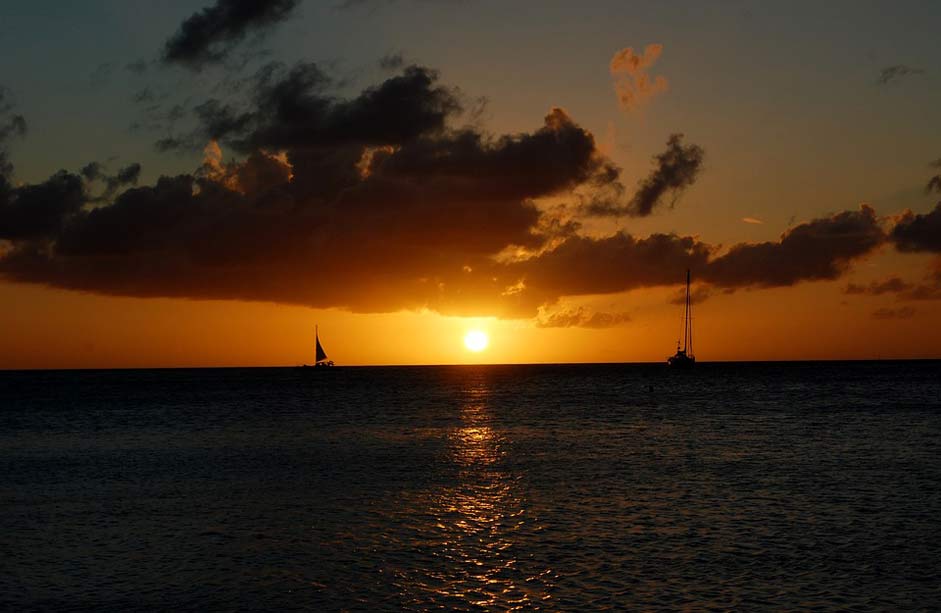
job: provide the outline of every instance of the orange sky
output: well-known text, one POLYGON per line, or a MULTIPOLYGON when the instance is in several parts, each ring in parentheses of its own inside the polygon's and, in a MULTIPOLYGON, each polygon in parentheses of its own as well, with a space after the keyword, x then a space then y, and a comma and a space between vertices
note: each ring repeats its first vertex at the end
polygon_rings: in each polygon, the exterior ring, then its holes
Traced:
POLYGON ((45 368, 293 365, 313 361, 313 327, 318 324, 329 358, 342 365, 664 361, 682 329, 682 306, 673 304, 687 268, 710 297, 694 307, 695 350, 698 360, 941 358, 941 205, 941 182, 925 191, 937 167, 941 81, 921 67, 937 56, 937 38, 908 34, 931 22, 932 6, 886 25, 880 13, 862 9, 850 18, 834 7, 789 13, 722 6, 706 12, 652 9, 635 13, 623 2, 584 8, 574 20, 570 4, 549 2, 517 15, 494 3, 433 6, 417 15, 399 7, 328 9, 314 3, 255 22, 223 23, 232 38, 183 40, 182 21, 212 0, 188 0, 173 8, 147 5, 131 16, 121 6, 61 7, 58 22, 26 9, 0 14, 14 34, 42 28, 44 46, 0 39, 0 153, 0 368, 45 368), (481 353, 468 352, 462 338, 472 328, 488 332, 491 345, 481 353), (101 42, 100 51, 62 48, 74 33, 101 42), (257 54, 253 36, 272 47, 257 54), (112 18, 127 27, 102 28, 112 18))
MULTIPOLYGON (((633 319, 619 327, 602 329, 538 328, 529 320, 447 317, 428 312, 359 315, 333 309, 321 310, 262 303, 160 299, 115 298, 5 283, 0 286, 0 335, 3 339, 0 368, 172 367, 193 366, 272 366, 311 363, 313 326, 318 323, 326 350, 339 365, 408 364, 661 361, 671 354, 681 329, 682 307, 667 303, 673 290, 641 290, 621 296, 599 296, 585 302, 591 304, 625 303, 633 319), (491 345, 477 355, 464 348, 463 336, 470 329, 485 330, 491 345)), ((871 311, 881 306, 899 306, 882 296, 848 302, 837 283, 824 283, 716 296, 695 307, 695 349, 700 360, 868 359, 880 358, 937 358, 941 339, 936 308, 918 308, 909 319, 874 320, 871 311)))

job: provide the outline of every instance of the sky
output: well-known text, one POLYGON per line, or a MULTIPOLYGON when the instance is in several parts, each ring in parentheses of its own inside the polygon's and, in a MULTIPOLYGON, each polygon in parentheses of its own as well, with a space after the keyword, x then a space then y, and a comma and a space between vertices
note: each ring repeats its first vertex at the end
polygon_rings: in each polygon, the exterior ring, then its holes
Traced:
POLYGON ((33 0, 0 5, 0 368, 67 368, 291 365, 313 361, 314 325, 331 359, 346 365, 394 364, 664 361, 682 333, 682 292, 687 268, 693 279, 695 350, 698 360, 941 358, 941 113, 940 41, 935 32, 941 10, 934 2, 674 2, 492 2, 472 0, 286 0, 100 1, 78 5, 33 0), (488 348, 472 353, 462 341, 471 329, 489 334, 488 348))

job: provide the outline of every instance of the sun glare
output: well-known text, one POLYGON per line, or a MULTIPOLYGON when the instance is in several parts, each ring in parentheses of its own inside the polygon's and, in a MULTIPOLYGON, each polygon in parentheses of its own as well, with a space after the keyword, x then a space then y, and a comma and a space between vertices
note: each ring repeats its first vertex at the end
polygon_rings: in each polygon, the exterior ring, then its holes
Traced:
POLYGON ((489 338, 486 332, 478 330, 471 330, 465 335, 464 340, 465 345, 470 351, 477 352, 483 351, 489 345, 489 338))

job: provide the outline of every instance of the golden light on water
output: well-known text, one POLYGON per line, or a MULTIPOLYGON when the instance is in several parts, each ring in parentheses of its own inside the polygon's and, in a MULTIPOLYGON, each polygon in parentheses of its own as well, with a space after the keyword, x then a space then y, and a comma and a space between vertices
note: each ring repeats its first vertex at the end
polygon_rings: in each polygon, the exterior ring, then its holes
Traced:
POLYGON ((486 332, 479 330, 471 330, 465 335, 464 340, 465 346, 471 351, 476 352, 480 352, 487 348, 489 344, 489 337, 486 332))
POLYGON ((533 539, 543 528, 527 510, 527 501, 520 487, 521 475, 513 471, 508 461, 513 441, 491 409, 489 399, 491 392, 486 370, 479 370, 471 375, 455 408, 460 419, 446 430, 447 453, 440 468, 454 477, 428 493, 428 498, 420 503, 427 509, 427 521, 416 527, 418 552, 432 561, 429 565, 411 567, 402 574, 403 599, 421 608, 473 609, 508 611, 540 610, 550 601, 556 576, 550 566, 527 556, 526 542, 533 539))

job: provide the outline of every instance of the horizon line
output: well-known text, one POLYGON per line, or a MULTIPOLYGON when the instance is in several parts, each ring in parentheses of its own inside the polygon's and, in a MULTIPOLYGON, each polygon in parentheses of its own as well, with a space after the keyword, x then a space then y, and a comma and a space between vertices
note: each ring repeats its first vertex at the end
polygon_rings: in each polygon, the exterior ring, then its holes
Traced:
MULTIPOLYGON (((446 367, 492 367, 515 366, 597 366, 601 365, 648 366, 660 365, 667 366, 667 361, 644 361, 624 362, 620 361, 584 362, 516 362, 494 363, 442 363, 382 364, 346 364, 336 365, 332 368, 423 368, 446 367)), ((289 369, 302 368, 300 364, 294 365, 268 365, 182 366, 115 366, 111 367, 11 368, 0 367, 0 373, 29 372, 105 371, 176 370, 268 369, 289 369)), ((697 365, 740 364, 801 364, 849 362, 857 363, 878 362, 941 362, 940 356, 924 358, 833 358, 807 359, 757 360, 723 360, 697 361, 697 365)))

